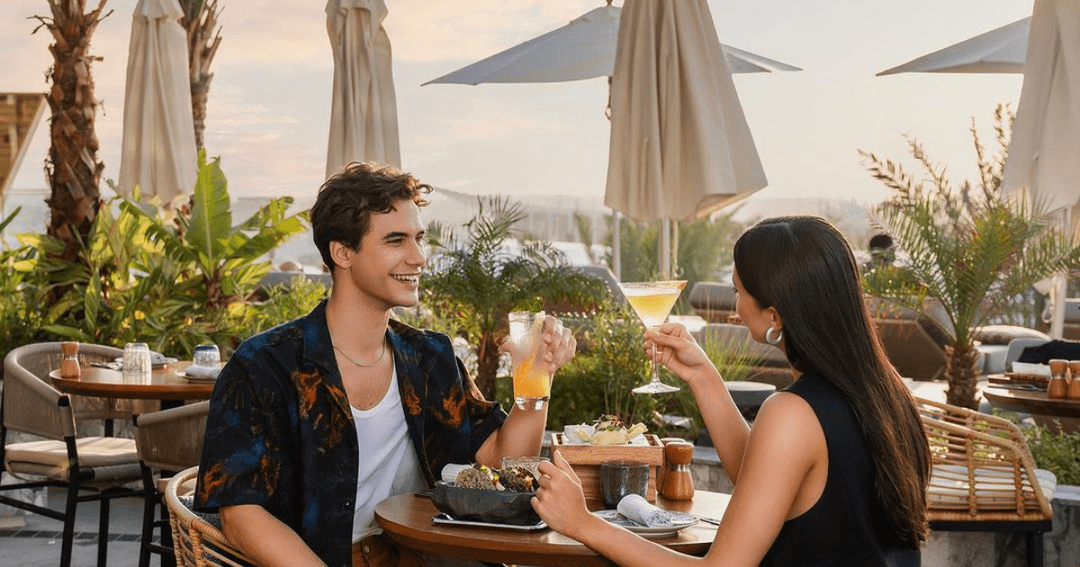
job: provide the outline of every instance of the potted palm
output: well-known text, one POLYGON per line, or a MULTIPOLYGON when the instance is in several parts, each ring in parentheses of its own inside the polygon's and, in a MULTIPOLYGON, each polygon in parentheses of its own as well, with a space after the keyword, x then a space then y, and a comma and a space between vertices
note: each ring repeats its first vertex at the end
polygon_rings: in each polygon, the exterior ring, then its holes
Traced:
POLYGON ((890 233, 908 257, 904 269, 909 277, 867 280, 868 292, 919 309, 923 297, 936 301, 953 326, 953 344, 947 348, 947 402, 956 405, 977 409, 976 382, 980 370, 972 331, 990 321, 1007 302, 1040 279, 1078 264, 1080 249, 1069 241, 1061 227, 1036 204, 1001 196, 1001 174, 1007 150, 1010 113, 999 105, 995 115, 997 153, 989 157, 972 125, 980 176, 977 186, 965 181, 955 188, 943 168, 931 161, 916 138, 908 139, 909 152, 925 172, 928 179, 918 179, 892 160, 883 160, 868 152, 860 152, 870 173, 893 191, 893 195, 874 210, 877 222, 890 233))

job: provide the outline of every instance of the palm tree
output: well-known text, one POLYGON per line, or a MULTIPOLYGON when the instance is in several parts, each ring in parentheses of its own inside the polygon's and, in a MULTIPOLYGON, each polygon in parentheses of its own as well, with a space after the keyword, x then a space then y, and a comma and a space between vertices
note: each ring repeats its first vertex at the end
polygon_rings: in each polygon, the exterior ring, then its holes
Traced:
POLYGON ((206 112, 210 83, 213 77, 209 70, 212 61, 221 42, 220 29, 217 24, 220 11, 217 0, 179 0, 185 15, 180 22, 186 30, 188 38, 189 74, 196 143, 197 149, 203 149, 206 112))
POLYGON ((515 310, 538 310, 545 302, 566 300, 575 305, 594 303, 604 292, 601 283, 572 269, 561 252, 546 242, 526 242, 519 253, 508 252, 506 245, 513 236, 512 226, 524 218, 521 205, 499 197, 478 198, 479 210, 464 226, 466 234, 462 238, 436 224, 429 230, 434 253, 429 263, 432 274, 424 279, 426 302, 436 316, 452 327, 450 332, 464 334, 476 350, 478 364, 476 384, 487 399, 495 399, 495 380, 499 367, 499 344, 508 332, 507 314, 515 310))
POLYGON ((73 260, 78 257, 80 239, 85 240, 89 234, 101 203, 99 185, 104 165, 97 157, 99 144, 95 131, 96 111, 98 104, 94 95, 94 85, 90 65, 101 58, 89 54, 90 40, 98 24, 112 12, 102 14, 107 0, 100 0, 96 8, 86 13, 86 0, 48 0, 52 16, 33 16, 42 23, 33 32, 45 27, 51 34, 55 42, 49 47, 55 61, 48 75, 52 86, 46 96, 51 110, 50 126, 51 144, 46 164, 46 175, 51 191, 47 201, 51 213, 47 233, 64 241, 63 259, 73 260))
POLYGON ((954 327, 954 344, 947 348, 947 402, 976 410, 976 381, 979 371, 972 332, 1002 310, 1002 306, 1036 281, 1080 262, 1080 248, 1069 242, 1061 228, 1035 204, 1009 201, 1001 196, 1001 174, 1007 151, 1011 113, 999 105, 994 115, 998 149, 996 156, 987 156, 973 124, 971 128, 981 177, 977 188, 966 181, 954 189, 943 168, 931 161, 916 138, 908 141, 909 151, 930 178, 918 181, 894 161, 880 159, 872 153, 861 152, 872 175, 894 191, 894 195, 875 209, 881 224, 910 258, 904 267, 911 278, 880 278, 872 283, 899 282, 893 289, 869 289, 873 293, 908 302, 912 308, 924 296, 938 301, 954 327))

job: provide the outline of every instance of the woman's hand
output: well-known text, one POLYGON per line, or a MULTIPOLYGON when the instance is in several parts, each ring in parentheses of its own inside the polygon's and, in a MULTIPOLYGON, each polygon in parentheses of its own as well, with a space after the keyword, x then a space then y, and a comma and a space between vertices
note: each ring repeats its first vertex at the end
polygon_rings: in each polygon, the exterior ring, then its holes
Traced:
POLYGON ((685 382, 690 385, 703 376, 712 375, 719 377, 719 373, 711 361, 693 337, 682 324, 674 323, 669 323, 647 330, 644 336, 646 353, 651 357, 654 344, 656 349, 656 362, 664 366, 673 372, 685 382))
POLYGON ((532 506, 549 527, 558 532, 580 541, 582 539, 573 531, 584 525, 583 519, 590 515, 586 507, 580 480, 570 465, 557 449, 553 455, 553 462, 541 462, 538 469, 539 475, 538 481, 540 486, 532 500, 532 506))

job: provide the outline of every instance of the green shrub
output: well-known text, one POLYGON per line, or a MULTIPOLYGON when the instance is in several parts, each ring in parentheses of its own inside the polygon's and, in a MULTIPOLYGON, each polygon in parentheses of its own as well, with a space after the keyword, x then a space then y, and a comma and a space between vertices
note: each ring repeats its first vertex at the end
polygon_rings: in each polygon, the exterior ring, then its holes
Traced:
POLYGON ((297 277, 288 282, 269 287, 265 290, 266 300, 250 305, 246 336, 250 336, 308 314, 328 293, 328 289, 321 283, 302 277, 297 277))
POLYGON ((1055 474, 1058 484, 1080 485, 1080 431, 1070 433, 1064 432, 1052 432, 1048 428, 1040 426, 1026 426, 1021 429, 1027 438, 1029 449, 1038 468, 1049 470, 1055 474))

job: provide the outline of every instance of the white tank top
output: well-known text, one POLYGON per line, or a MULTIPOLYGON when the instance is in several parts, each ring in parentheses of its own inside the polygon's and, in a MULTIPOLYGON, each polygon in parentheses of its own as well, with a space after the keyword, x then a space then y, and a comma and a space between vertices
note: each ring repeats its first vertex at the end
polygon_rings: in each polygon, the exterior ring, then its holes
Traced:
POLYGON ((353 526, 353 542, 382 531, 374 521, 374 509, 379 502, 391 496, 427 488, 418 459, 409 435, 402 407, 398 384, 398 378, 395 365, 389 387, 382 400, 374 407, 368 410, 361 410, 351 407, 359 445, 359 464, 353 526))

